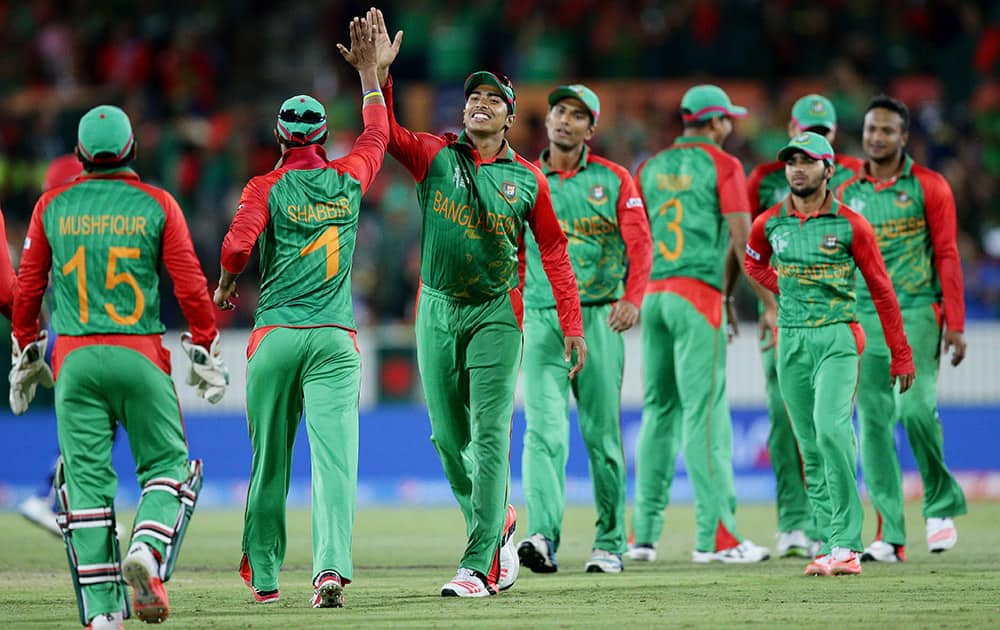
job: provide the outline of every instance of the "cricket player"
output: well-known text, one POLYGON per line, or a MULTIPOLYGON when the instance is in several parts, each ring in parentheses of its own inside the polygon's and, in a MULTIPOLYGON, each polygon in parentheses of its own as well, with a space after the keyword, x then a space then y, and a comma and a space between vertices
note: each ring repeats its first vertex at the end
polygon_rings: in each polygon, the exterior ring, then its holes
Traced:
POLYGON ((851 418, 854 392, 858 384, 859 357, 864 353, 865 335, 856 319, 855 270, 860 270, 885 329, 886 342, 892 353, 891 364, 886 367, 889 382, 899 381, 902 392, 914 382, 913 360, 903 329, 900 310, 870 225, 863 217, 837 202, 825 185, 835 174, 834 150, 824 137, 810 131, 794 137, 777 155, 785 163, 790 195, 755 219, 747 246, 746 269, 757 281, 779 295, 777 366, 779 383, 801 452, 812 513, 823 543, 816 558, 806 567, 806 575, 859 574, 863 512, 856 481, 856 440, 851 418))
POLYGON ((219 354, 219 338, 208 290, 181 210, 170 193, 145 183, 128 167, 137 149, 129 117, 119 108, 103 104, 88 111, 80 120, 76 153, 86 173, 43 194, 34 208, 21 259, 18 290, 13 313, 14 348, 10 381, 12 410, 21 414, 30 402, 33 386, 53 378, 43 360, 47 337, 37 329, 41 302, 52 271, 53 301, 52 327, 57 334, 52 361, 55 378, 55 401, 61 457, 54 480, 65 542, 82 623, 93 628, 119 628, 130 611, 122 577, 133 589, 132 610, 141 620, 155 624, 167 618, 170 605, 163 585, 170 577, 202 483, 200 460, 188 461, 188 449, 170 370, 169 354, 161 343, 159 268, 164 265, 191 330, 181 338, 192 364, 187 378, 210 403, 221 400, 229 378, 219 354), (112 436, 119 422, 127 433, 142 491, 128 552, 122 562, 115 533, 114 500, 118 483, 111 459, 112 436))
POLYGON ((587 572, 620 573, 627 544, 624 520, 626 473, 621 431, 620 401, 624 364, 623 332, 636 324, 651 265, 651 238, 643 202, 627 169, 593 153, 587 143, 593 137, 600 113, 599 96, 584 85, 559 86, 548 95, 549 111, 545 120, 549 143, 536 164, 548 179, 554 209, 565 234, 582 306, 584 333, 590 351, 601 359, 589 362, 574 380, 567 378, 569 366, 559 358, 562 340, 552 289, 543 271, 538 246, 529 233, 525 236, 527 256, 525 292, 523 379, 527 428, 523 456, 523 484, 531 535, 517 546, 521 563, 535 572, 548 573, 557 571, 555 556, 560 542, 565 499, 565 471, 569 446, 568 396, 571 390, 577 401, 580 427, 587 448, 598 519, 591 556, 584 566, 587 572))
MULTIPOLYGON (((818 534, 811 520, 807 494, 801 470, 801 460, 778 384, 773 334, 772 330, 762 330, 761 354, 766 383, 768 411, 771 429, 768 438, 768 449, 771 465, 775 475, 778 530, 776 552, 779 557, 810 557, 818 534)), ((834 106, 826 97, 816 94, 809 94, 797 100, 793 106, 787 128, 790 139, 809 130, 823 136, 833 145, 837 129, 837 118, 834 106)), ((748 177, 750 208, 754 218, 773 205, 784 200, 789 193, 784 161, 779 160, 757 166, 748 177)), ((835 172, 827 186, 833 192, 840 184, 854 176, 862 164, 860 159, 838 153, 835 157, 835 172)))
POLYGON ((906 397, 888 388, 883 371, 890 360, 888 349, 881 343, 880 324, 868 293, 861 286, 858 297, 858 318, 871 342, 862 358, 858 402, 862 473, 879 522, 876 540, 866 549, 862 559, 890 562, 905 561, 905 535, 901 473, 894 437, 894 426, 901 419, 916 460, 924 486, 923 515, 926 520, 926 542, 931 553, 949 550, 958 542, 954 518, 967 512, 964 493, 944 462, 942 425, 937 410, 937 381, 942 342, 946 354, 951 350, 951 364, 956 367, 965 357, 963 278, 956 241, 956 207, 950 186, 941 174, 916 164, 904 151, 908 139, 909 113, 903 102, 881 95, 870 102, 865 113, 862 142, 867 159, 858 175, 838 189, 838 198, 867 218, 874 230, 901 306, 907 335, 913 342, 914 359, 920 378, 906 397))
MULTIPOLYGON (((654 244, 652 273, 641 312, 644 383, 644 407, 636 458, 636 495, 633 522, 634 543, 628 555, 633 560, 655 561, 655 545, 661 534, 678 452, 683 445, 686 467, 695 492, 696 537, 693 562, 753 563, 768 559, 770 551, 738 536, 735 523, 735 495, 732 465, 732 432, 730 412, 725 394, 726 322, 733 288, 742 268, 742 258, 750 226, 745 175, 739 160, 720 148, 733 129, 733 118, 744 117, 747 109, 733 105, 728 95, 716 85, 698 85, 686 91, 681 104, 684 133, 673 144, 641 164, 635 176, 647 209, 654 244)), ((764 289, 755 287, 763 300, 775 301, 764 289)))
POLYGON ((385 104, 377 82, 377 52, 371 15, 350 22, 350 50, 338 44, 339 51, 361 76, 363 130, 349 155, 330 162, 322 146, 328 135, 325 107, 310 95, 294 96, 280 105, 274 131, 283 153, 275 171, 251 179, 244 189, 236 215, 222 245, 220 281, 213 300, 221 309, 232 309, 238 275, 243 272, 255 243, 260 243, 261 290, 247 353, 247 414, 254 457, 245 513, 240 574, 259 604, 279 600, 278 576, 286 550, 285 503, 288 491, 294 439, 304 410, 312 464, 313 608, 339 608, 344 606, 344 586, 353 580, 352 539, 357 481, 359 404, 361 365, 352 308, 350 278, 362 199, 381 167, 389 135, 385 104))
POLYGON ((407 168, 415 180, 422 216, 421 276, 416 319, 418 363, 432 428, 432 439, 466 522, 468 542, 455 577, 441 587, 442 596, 487 597, 512 585, 520 565, 512 537, 517 516, 508 501, 510 438, 516 379, 522 353, 522 298, 519 286, 519 256, 523 256, 525 224, 529 225, 539 250, 542 267, 551 285, 563 338, 563 360, 576 360, 566 375, 571 379, 582 370, 586 355, 577 285, 566 250, 567 240, 553 210, 548 182, 540 170, 513 150, 504 137, 517 116, 515 90, 506 76, 486 71, 473 72, 464 83, 463 130, 459 135, 415 133, 401 126, 393 116, 391 79, 385 68, 380 76, 388 105, 390 132, 389 152, 407 168))

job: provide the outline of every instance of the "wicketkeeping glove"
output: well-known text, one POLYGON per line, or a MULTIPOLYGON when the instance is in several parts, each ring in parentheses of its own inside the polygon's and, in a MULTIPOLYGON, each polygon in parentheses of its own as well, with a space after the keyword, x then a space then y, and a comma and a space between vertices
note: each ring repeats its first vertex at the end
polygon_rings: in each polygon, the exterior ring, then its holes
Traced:
POLYGON ((218 403, 223 397, 229 382, 229 375, 226 366, 221 357, 220 336, 217 334, 209 349, 193 343, 193 338, 189 331, 181 334, 181 345, 191 362, 186 379, 187 384, 196 387, 198 395, 212 404, 218 403))
POLYGON ((37 340, 27 344, 22 350, 16 338, 12 335, 12 348, 11 369, 9 373, 9 402, 12 412, 16 415, 24 414, 35 395, 37 385, 42 384, 46 389, 55 386, 51 370, 45 362, 45 353, 48 341, 47 331, 42 331, 37 340))

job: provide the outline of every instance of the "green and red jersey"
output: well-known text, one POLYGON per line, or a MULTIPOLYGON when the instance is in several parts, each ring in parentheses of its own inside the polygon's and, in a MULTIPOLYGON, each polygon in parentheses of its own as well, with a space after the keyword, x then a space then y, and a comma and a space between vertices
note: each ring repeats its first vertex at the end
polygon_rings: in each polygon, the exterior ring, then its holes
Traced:
POLYGON ((159 272, 161 261, 170 275, 179 304, 190 326, 195 343, 209 347, 216 335, 215 311, 208 294, 207 282, 195 254, 183 213, 170 193, 142 182, 130 168, 112 171, 89 173, 43 194, 34 208, 21 259, 17 298, 13 315, 14 334, 22 345, 37 338, 38 316, 51 268, 53 289, 52 327, 58 335, 53 363, 56 370, 63 357, 74 348, 94 344, 114 344, 136 349, 169 373, 169 359, 159 342, 165 328, 160 319, 159 272))
POLYGON ((9 319, 11 318, 14 299, 16 288, 16 277, 10 257, 6 239, 5 222, 1 209, 0 212, 0 234, 4 235, 4 240, 0 247, 0 313, 9 319))
POLYGON ((388 136, 385 108, 379 103, 363 107, 364 130, 347 156, 330 162, 321 146, 313 144, 286 149, 276 170, 250 180, 243 191, 237 212, 222 245, 221 264, 226 271, 237 275, 244 270, 254 245, 260 243, 261 295, 255 314, 255 329, 276 326, 304 327, 333 326, 355 331, 350 284, 353 255, 356 241, 361 198, 373 181, 382 165, 388 136))
MULTIPOLYGON (((856 176, 837 189, 837 198, 865 216, 874 229, 885 263, 903 309, 943 303, 945 324, 949 330, 964 332, 965 309, 962 272, 957 245, 957 223, 955 202, 950 186, 943 176, 932 170, 915 164, 909 156, 904 156, 901 172, 890 180, 881 182, 872 177, 866 164, 856 176)), ((858 292, 859 308, 870 313, 874 308, 866 288, 860 287, 858 292)))
MULTIPOLYGON (((855 311, 856 269, 860 271, 868 286, 883 325, 887 343, 892 352, 892 375, 905 374, 913 371, 911 352, 904 333, 901 312, 871 227, 863 217, 835 200, 829 191, 823 207, 814 214, 805 214, 794 207, 791 196, 770 208, 754 220, 746 250, 745 265, 748 275, 779 296, 778 328, 817 327, 840 323, 851 323, 856 335, 862 335, 855 311)), ((857 350, 863 351, 863 341, 857 350)))
POLYGON ((418 200, 422 213, 421 286, 459 301, 479 303, 513 291, 521 283, 520 266, 524 251, 524 226, 528 224, 538 246, 542 264, 552 288, 562 330, 566 336, 582 336, 582 321, 575 277, 567 253, 567 240, 553 210, 548 182, 539 169, 518 154, 505 142, 500 152, 494 157, 481 157, 466 135, 415 133, 401 126, 394 117, 392 103, 392 77, 382 87, 389 111, 390 138, 388 152, 407 168, 416 182, 418 200))
MULTIPOLYGON (((772 206, 783 201, 788 195, 790 191, 785 172, 785 162, 775 161, 756 167, 748 177, 748 197, 753 218, 772 206)), ((827 188, 832 191, 836 191, 840 185, 852 178, 860 171, 863 165, 863 160, 852 156, 837 154, 835 158, 835 173, 827 184, 827 188)))
MULTIPOLYGON (((564 172, 550 168, 547 163, 548 148, 535 163, 545 174, 549 182, 553 207, 562 229, 568 240, 568 252, 575 276, 582 305, 598 305, 616 301, 622 298, 640 307, 651 267, 651 240, 646 212, 641 198, 627 169, 593 153, 584 145, 579 163, 573 170, 564 172)), ((529 308, 547 308, 555 305, 551 286, 544 272, 537 243, 530 234, 525 234, 526 260, 524 303, 529 308)))

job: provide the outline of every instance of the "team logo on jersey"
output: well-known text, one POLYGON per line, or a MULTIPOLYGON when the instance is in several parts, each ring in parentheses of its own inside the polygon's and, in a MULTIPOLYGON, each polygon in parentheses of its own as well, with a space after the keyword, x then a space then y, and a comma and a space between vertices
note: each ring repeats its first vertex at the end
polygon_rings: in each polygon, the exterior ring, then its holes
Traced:
POLYGON ((847 206, 859 214, 863 214, 865 206, 865 201, 859 197, 855 197, 849 202, 848 202, 847 206))
POLYGON ((772 249, 774 253, 780 255, 788 245, 787 234, 776 234, 772 243, 772 249))
POLYGON ((773 197, 773 203, 777 203, 783 201, 788 195, 791 190, 787 187, 779 187, 774 190, 773 197))
POLYGON ((513 182, 505 181, 501 185, 501 193, 503 198, 509 203, 513 203, 517 201, 517 187, 513 182))
POLYGON ((899 192, 896 196, 894 200, 895 205, 900 208, 905 208, 909 207, 912 203, 912 199, 907 193, 903 192, 899 192))
POLYGON ((594 204, 601 204, 606 203, 608 199, 604 186, 599 184, 593 186, 590 191, 589 201, 594 204))
POLYGON ((456 165, 454 169, 453 178, 453 185, 456 187, 467 188, 468 178, 459 165, 456 165))
POLYGON ((820 247, 821 250, 827 253, 831 253, 837 249, 838 240, 837 236, 832 234, 827 234, 829 235, 824 235, 822 243, 820 247))

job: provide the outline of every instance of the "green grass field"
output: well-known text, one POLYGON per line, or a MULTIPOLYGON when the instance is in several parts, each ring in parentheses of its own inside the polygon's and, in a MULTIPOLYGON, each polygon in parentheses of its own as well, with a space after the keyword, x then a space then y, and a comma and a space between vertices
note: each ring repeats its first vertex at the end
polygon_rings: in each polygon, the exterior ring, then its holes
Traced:
MULTIPOLYGON (((628 563, 622 575, 585 574, 582 566, 588 556, 594 517, 592 507, 568 509, 557 575, 537 575, 524 571, 511 590, 488 599, 466 600, 439 597, 439 587, 452 576, 465 541, 459 509, 371 508, 359 511, 355 531, 355 583, 347 588, 346 609, 309 609, 311 565, 309 516, 303 512, 289 513, 289 548, 281 579, 281 602, 266 606, 256 605, 236 573, 240 548, 241 514, 237 512, 196 512, 175 576, 168 585, 172 608, 168 628, 303 628, 329 625, 391 627, 451 627, 461 625, 504 627, 722 627, 735 626, 965 628, 1000 627, 1000 503, 975 503, 959 522, 960 541, 955 550, 935 556, 926 551, 918 504, 908 505, 909 561, 903 565, 867 565, 859 577, 802 578, 803 560, 773 560, 754 566, 692 565, 689 560, 694 528, 690 506, 668 508, 666 533, 660 543, 658 562, 651 564, 628 563)), ((14 513, 0 513, 0 628, 74 627, 78 619, 62 543, 14 513)), ((742 533, 759 543, 773 545, 774 514, 772 506, 746 506, 737 513, 742 533)), ((866 520, 866 541, 872 536, 873 519, 866 520)), ((142 622, 132 619, 125 626, 138 629, 142 622)))

